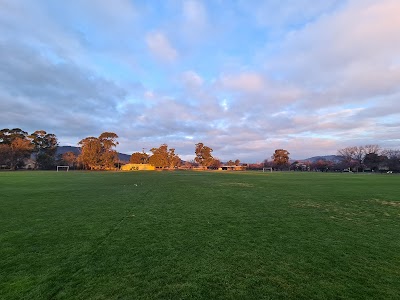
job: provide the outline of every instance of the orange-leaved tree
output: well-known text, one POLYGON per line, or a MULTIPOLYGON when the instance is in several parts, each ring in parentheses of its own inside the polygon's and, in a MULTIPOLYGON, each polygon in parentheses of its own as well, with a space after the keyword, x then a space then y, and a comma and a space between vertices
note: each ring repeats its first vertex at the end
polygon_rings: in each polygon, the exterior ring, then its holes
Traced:
POLYGON ((177 154, 175 153, 175 149, 173 148, 168 149, 168 145, 167 144, 163 144, 158 148, 153 148, 150 150, 153 154, 149 159, 149 163, 153 165, 158 168, 168 168, 172 169, 180 165, 181 160, 177 154))
POLYGON ((10 167, 11 169, 15 169, 19 166, 21 166, 24 164, 23 160, 29 157, 33 150, 33 146, 30 139, 28 137, 28 133, 18 128, 10 129, 5 128, 5 129, 0 130, 0 164, 10 167))
POLYGON ((114 169, 115 165, 118 161, 118 155, 116 150, 114 149, 118 144, 117 140, 118 136, 117 134, 110 132, 103 132, 98 138, 94 137, 88 137, 82 140, 78 143, 81 147, 81 153, 78 158, 78 160, 83 166, 85 168, 93 170, 94 169, 114 169))
POLYGON ((279 168, 282 168, 288 165, 289 161, 289 154, 290 154, 287 150, 281 149, 277 149, 271 157, 273 160, 275 166, 279 168))
POLYGON ((144 164, 148 163, 149 158, 148 154, 147 154, 143 152, 135 152, 131 155, 130 159, 130 163, 135 164, 144 164))
POLYGON ((205 167, 211 166, 211 165, 213 162, 213 157, 211 153, 213 152, 213 149, 207 146, 206 146, 202 143, 199 143, 195 144, 195 155, 196 153, 195 162, 196 162, 202 166, 205 167))

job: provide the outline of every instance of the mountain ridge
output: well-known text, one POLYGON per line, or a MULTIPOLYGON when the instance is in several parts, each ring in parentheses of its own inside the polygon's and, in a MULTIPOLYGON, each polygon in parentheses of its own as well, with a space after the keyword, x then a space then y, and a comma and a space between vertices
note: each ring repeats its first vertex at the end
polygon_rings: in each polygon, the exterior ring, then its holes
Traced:
POLYGON ((298 160, 299 161, 303 161, 315 162, 319 160, 323 160, 335 162, 339 162, 342 161, 342 157, 337 155, 324 155, 320 156, 314 156, 309 158, 298 160))

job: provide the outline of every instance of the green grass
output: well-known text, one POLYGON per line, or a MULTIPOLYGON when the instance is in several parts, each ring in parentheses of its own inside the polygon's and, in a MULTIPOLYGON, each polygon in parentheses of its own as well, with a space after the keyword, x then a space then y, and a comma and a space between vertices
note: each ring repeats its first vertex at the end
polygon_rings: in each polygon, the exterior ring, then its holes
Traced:
POLYGON ((0 172, 0 299, 283 299, 400 299, 400 176, 386 174, 382 175, 302 173, 136 172, 0 172))

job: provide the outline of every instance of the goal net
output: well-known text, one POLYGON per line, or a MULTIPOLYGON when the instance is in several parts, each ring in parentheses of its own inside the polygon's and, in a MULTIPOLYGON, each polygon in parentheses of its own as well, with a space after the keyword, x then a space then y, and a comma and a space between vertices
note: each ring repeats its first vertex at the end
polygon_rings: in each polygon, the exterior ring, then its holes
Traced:
POLYGON ((272 170, 273 172, 272 167, 267 167, 269 168, 263 168, 263 172, 272 172, 272 170))
POLYGON ((67 171, 68 173, 69 170, 69 166, 57 166, 57 172, 62 171, 67 171))

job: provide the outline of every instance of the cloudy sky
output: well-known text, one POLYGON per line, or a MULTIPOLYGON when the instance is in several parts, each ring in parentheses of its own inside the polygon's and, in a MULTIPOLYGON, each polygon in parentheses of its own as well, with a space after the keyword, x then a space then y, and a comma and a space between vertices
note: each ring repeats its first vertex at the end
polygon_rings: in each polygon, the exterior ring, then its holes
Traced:
POLYGON ((400 0, 216 0, 212 1, 180 0, 137 1, 129 0, 77 0, 73 1, 31 0, 0 0, 0 128, 18 127, 30 132, 41 129, 57 135, 60 145, 76 145, 83 138, 111 131, 119 135, 118 151, 129 154, 166 143, 185 159, 193 158, 195 143, 202 142, 214 149, 214 155, 222 160, 237 159, 248 162, 257 162, 269 157, 277 147, 287 149, 293 158, 299 159, 317 155, 335 154, 342 147, 375 143, 387 148, 400 148, 400 0))

